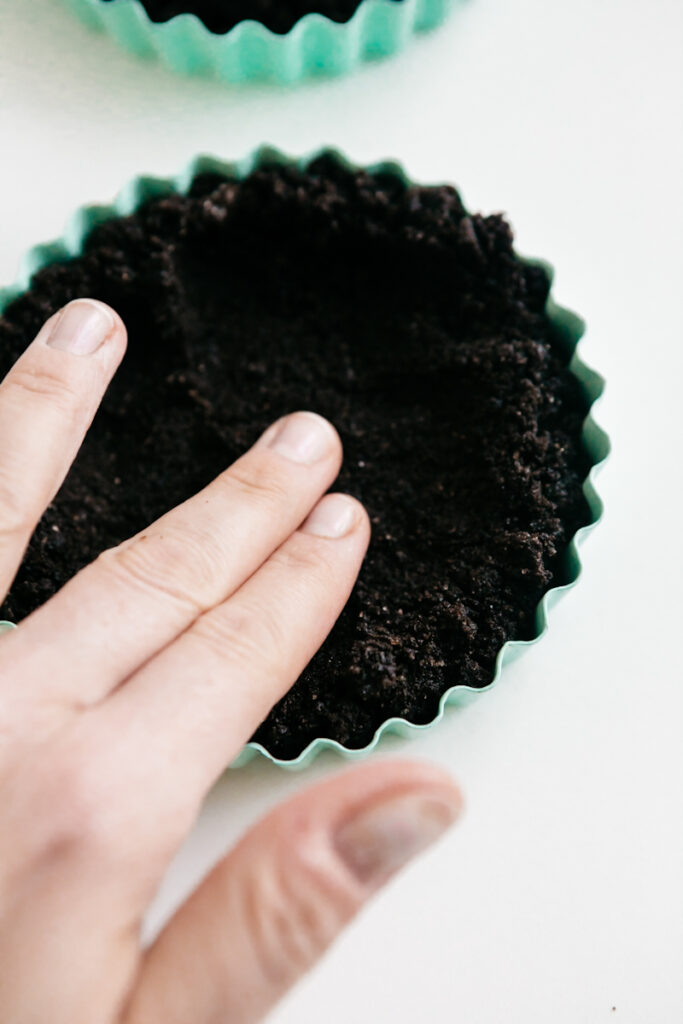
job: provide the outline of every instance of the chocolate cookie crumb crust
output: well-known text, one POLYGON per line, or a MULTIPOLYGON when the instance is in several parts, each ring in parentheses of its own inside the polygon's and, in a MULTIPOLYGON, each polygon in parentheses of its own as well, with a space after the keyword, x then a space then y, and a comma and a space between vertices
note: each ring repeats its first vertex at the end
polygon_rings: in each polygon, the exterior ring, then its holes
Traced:
POLYGON ((43 518, 0 616, 19 621, 104 548, 119 542, 207 483, 241 453, 273 419, 297 408, 312 408, 336 424, 345 446, 345 463, 336 486, 363 500, 373 521, 373 539, 358 584, 331 636, 291 691, 273 710, 255 736, 275 757, 294 758, 317 736, 332 737, 348 747, 364 747, 385 719, 396 716, 419 723, 433 720, 442 694, 457 682, 480 688, 492 681, 497 653, 506 640, 532 637, 536 604, 549 587, 562 582, 562 558, 569 540, 590 517, 581 486, 590 465, 580 440, 587 404, 545 312, 548 279, 514 255, 510 229, 501 216, 468 215, 454 189, 410 187, 393 175, 350 171, 324 156, 303 171, 283 166, 262 167, 240 183, 220 175, 199 175, 188 193, 150 200, 133 215, 108 221, 91 232, 80 257, 44 268, 0 320, 0 371, 4 374, 49 315, 75 296, 88 295, 110 303, 122 314, 130 333, 129 350, 65 485, 43 518))

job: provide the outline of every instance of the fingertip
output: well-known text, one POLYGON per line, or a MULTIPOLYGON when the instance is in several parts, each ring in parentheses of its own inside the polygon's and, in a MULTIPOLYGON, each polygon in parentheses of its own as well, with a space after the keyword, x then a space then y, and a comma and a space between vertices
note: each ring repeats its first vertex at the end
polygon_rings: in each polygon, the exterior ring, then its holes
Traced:
POLYGON ((96 355, 100 355, 108 375, 113 374, 118 368, 126 352, 128 341, 127 328, 120 314, 111 306, 100 300, 88 297, 74 301, 85 303, 98 309, 110 320, 111 325, 104 342, 100 347, 96 355))
POLYGON ((318 502, 302 525, 300 530, 304 533, 326 539, 339 539, 348 536, 353 533, 369 534, 369 521, 364 508, 356 499, 348 495, 339 493, 332 493, 326 495, 318 502))
POLYGON ((366 549, 369 543, 372 530, 370 517, 367 510, 361 501, 352 496, 347 495, 348 500, 352 502, 355 506, 356 526, 357 532, 364 537, 366 549))
POLYGON ((465 804, 460 788, 450 772, 440 765, 419 759, 388 758, 372 764, 362 765, 348 771, 339 777, 340 781, 347 780, 351 797, 358 793, 358 799, 371 801, 376 797, 380 799, 395 793, 414 791, 432 792, 451 804, 455 813, 459 813, 465 804))
POLYGON ((358 543, 363 557, 367 551, 371 537, 371 523, 369 515, 365 507, 360 500, 350 495, 345 494, 344 498, 350 505, 352 509, 353 521, 352 532, 358 543))
POLYGON ((343 453, 343 445, 339 434, 336 428, 332 422, 322 415, 312 410, 299 410, 292 414, 298 417, 305 417, 318 423, 321 429, 326 430, 329 436, 329 442, 333 450, 338 454, 341 460, 343 453))
POLYGON ((451 773, 442 766, 429 762, 418 760, 407 760, 391 761, 386 762, 388 772, 393 776, 397 783, 402 782, 406 787, 432 794, 449 806, 452 814, 452 822, 456 821, 461 815, 465 806, 465 800, 461 789, 451 773))
POLYGON ((74 301, 84 301, 102 310, 104 314, 111 319, 111 328, 106 342, 115 345, 119 348, 121 355, 125 352, 128 340, 127 328, 120 314, 110 305, 100 300, 88 297, 74 301))
POLYGON ((332 832, 332 839, 336 852, 351 875, 370 892, 376 889, 442 837, 461 815, 463 804, 460 790, 448 773, 436 767, 414 762, 389 762, 373 777, 366 778, 367 793, 362 799, 350 802, 347 811, 335 825, 332 832))
POLYGON ((310 410, 299 410, 291 415, 303 421, 307 420, 311 423, 316 425, 322 432, 327 434, 327 441, 329 454, 337 459, 340 465, 343 458, 343 445, 339 434, 333 423, 325 417, 318 413, 310 410))
POLYGON ((359 765, 343 771, 298 795, 275 811, 274 815, 290 819, 289 808, 296 805, 297 813, 291 818, 300 820, 300 815, 322 828, 333 832, 345 821, 369 807, 406 795, 424 795, 448 805, 453 822, 461 814, 464 804, 462 792, 451 774, 441 766, 417 759, 400 759, 390 758, 359 765))
POLYGON ((335 463, 338 469, 342 460, 342 447, 339 435, 335 428, 328 420, 316 413, 308 411, 297 411, 284 416, 271 425, 257 442, 257 446, 266 446, 278 455, 290 461, 304 465, 313 465, 322 461, 335 463))
POLYGON ((43 325, 30 348, 35 350, 45 347, 55 352, 62 352, 79 356, 99 356, 104 353, 105 360, 118 365, 127 345, 127 331, 121 318, 115 310, 102 301, 88 297, 79 297, 68 302, 48 319, 43 325))
POLYGON ((446 833, 462 814, 463 799, 459 788, 449 773, 438 766, 419 761, 387 760, 350 769, 308 790, 276 810, 267 823, 270 839, 307 865, 309 849, 318 849, 318 842, 329 849, 339 869, 361 901, 446 833))

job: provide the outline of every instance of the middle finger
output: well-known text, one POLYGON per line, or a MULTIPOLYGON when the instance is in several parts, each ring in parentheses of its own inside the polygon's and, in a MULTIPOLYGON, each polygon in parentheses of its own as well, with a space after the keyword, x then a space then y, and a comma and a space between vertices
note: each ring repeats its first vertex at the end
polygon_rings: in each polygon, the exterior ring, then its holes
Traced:
POLYGON ((341 444, 333 426, 317 415, 305 412, 292 414, 270 427, 253 448, 205 489, 158 520, 150 528, 104 554, 65 585, 59 593, 2 640, 7 688, 3 698, 15 694, 24 706, 37 702, 82 707, 100 700, 152 656, 185 630, 195 619, 233 593, 301 523, 337 475, 341 461, 341 444))

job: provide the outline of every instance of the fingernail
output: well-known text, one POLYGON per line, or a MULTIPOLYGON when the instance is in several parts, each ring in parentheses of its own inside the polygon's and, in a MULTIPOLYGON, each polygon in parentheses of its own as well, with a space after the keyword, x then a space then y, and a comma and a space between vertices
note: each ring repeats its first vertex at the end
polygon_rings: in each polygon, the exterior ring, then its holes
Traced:
POLYGON ((297 412, 274 424, 264 435, 262 441, 279 454, 297 463, 311 464, 321 459, 329 452, 334 440, 334 430, 326 420, 316 414, 308 412, 297 412))
POLYGON ((340 538, 350 532, 356 518, 355 506, 352 500, 343 495, 336 494, 325 496, 312 511, 301 527, 303 532, 317 536, 332 539, 340 538))
POLYGON ((457 817, 459 806, 454 795, 452 803, 445 798, 413 793, 393 798, 364 810, 343 825, 336 836, 336 848, 349 869, 365 885, 378 886, 439 838, 449 827, 457 817))
POLYGON ((78 355, 89 355, 95 352, 105 340, 114 327, 114 317, 106 306, 94 300, 78 299, 65 306, 53 324, 46 342, 52 348, 78 355))

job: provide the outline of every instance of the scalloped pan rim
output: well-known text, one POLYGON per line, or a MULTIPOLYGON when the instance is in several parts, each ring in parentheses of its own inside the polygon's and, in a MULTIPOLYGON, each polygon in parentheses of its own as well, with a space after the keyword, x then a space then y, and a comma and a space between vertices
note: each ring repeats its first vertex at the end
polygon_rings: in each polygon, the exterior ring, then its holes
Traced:
POLYGON ((88 26, 108 33, 125 49, 139 57, 156 57, 173 70, 185 74, 209 75, 227 82, 264 81, 291 83, 317 75, 344 74, 363 61, 393 54, 401 50, 412 36, 442 24, 453 6, 465 0, 362 0, 349 21, 338 23, 319 13, 306 14, 285 34, 274 33, 259 21, 244 19, 225 34, 212 33, 194 13, 179 13, 165 22, 157 23, 151 20, 140 0, 121 0, 105 3, 100 0, 65 0, 74 15, 88 26))

